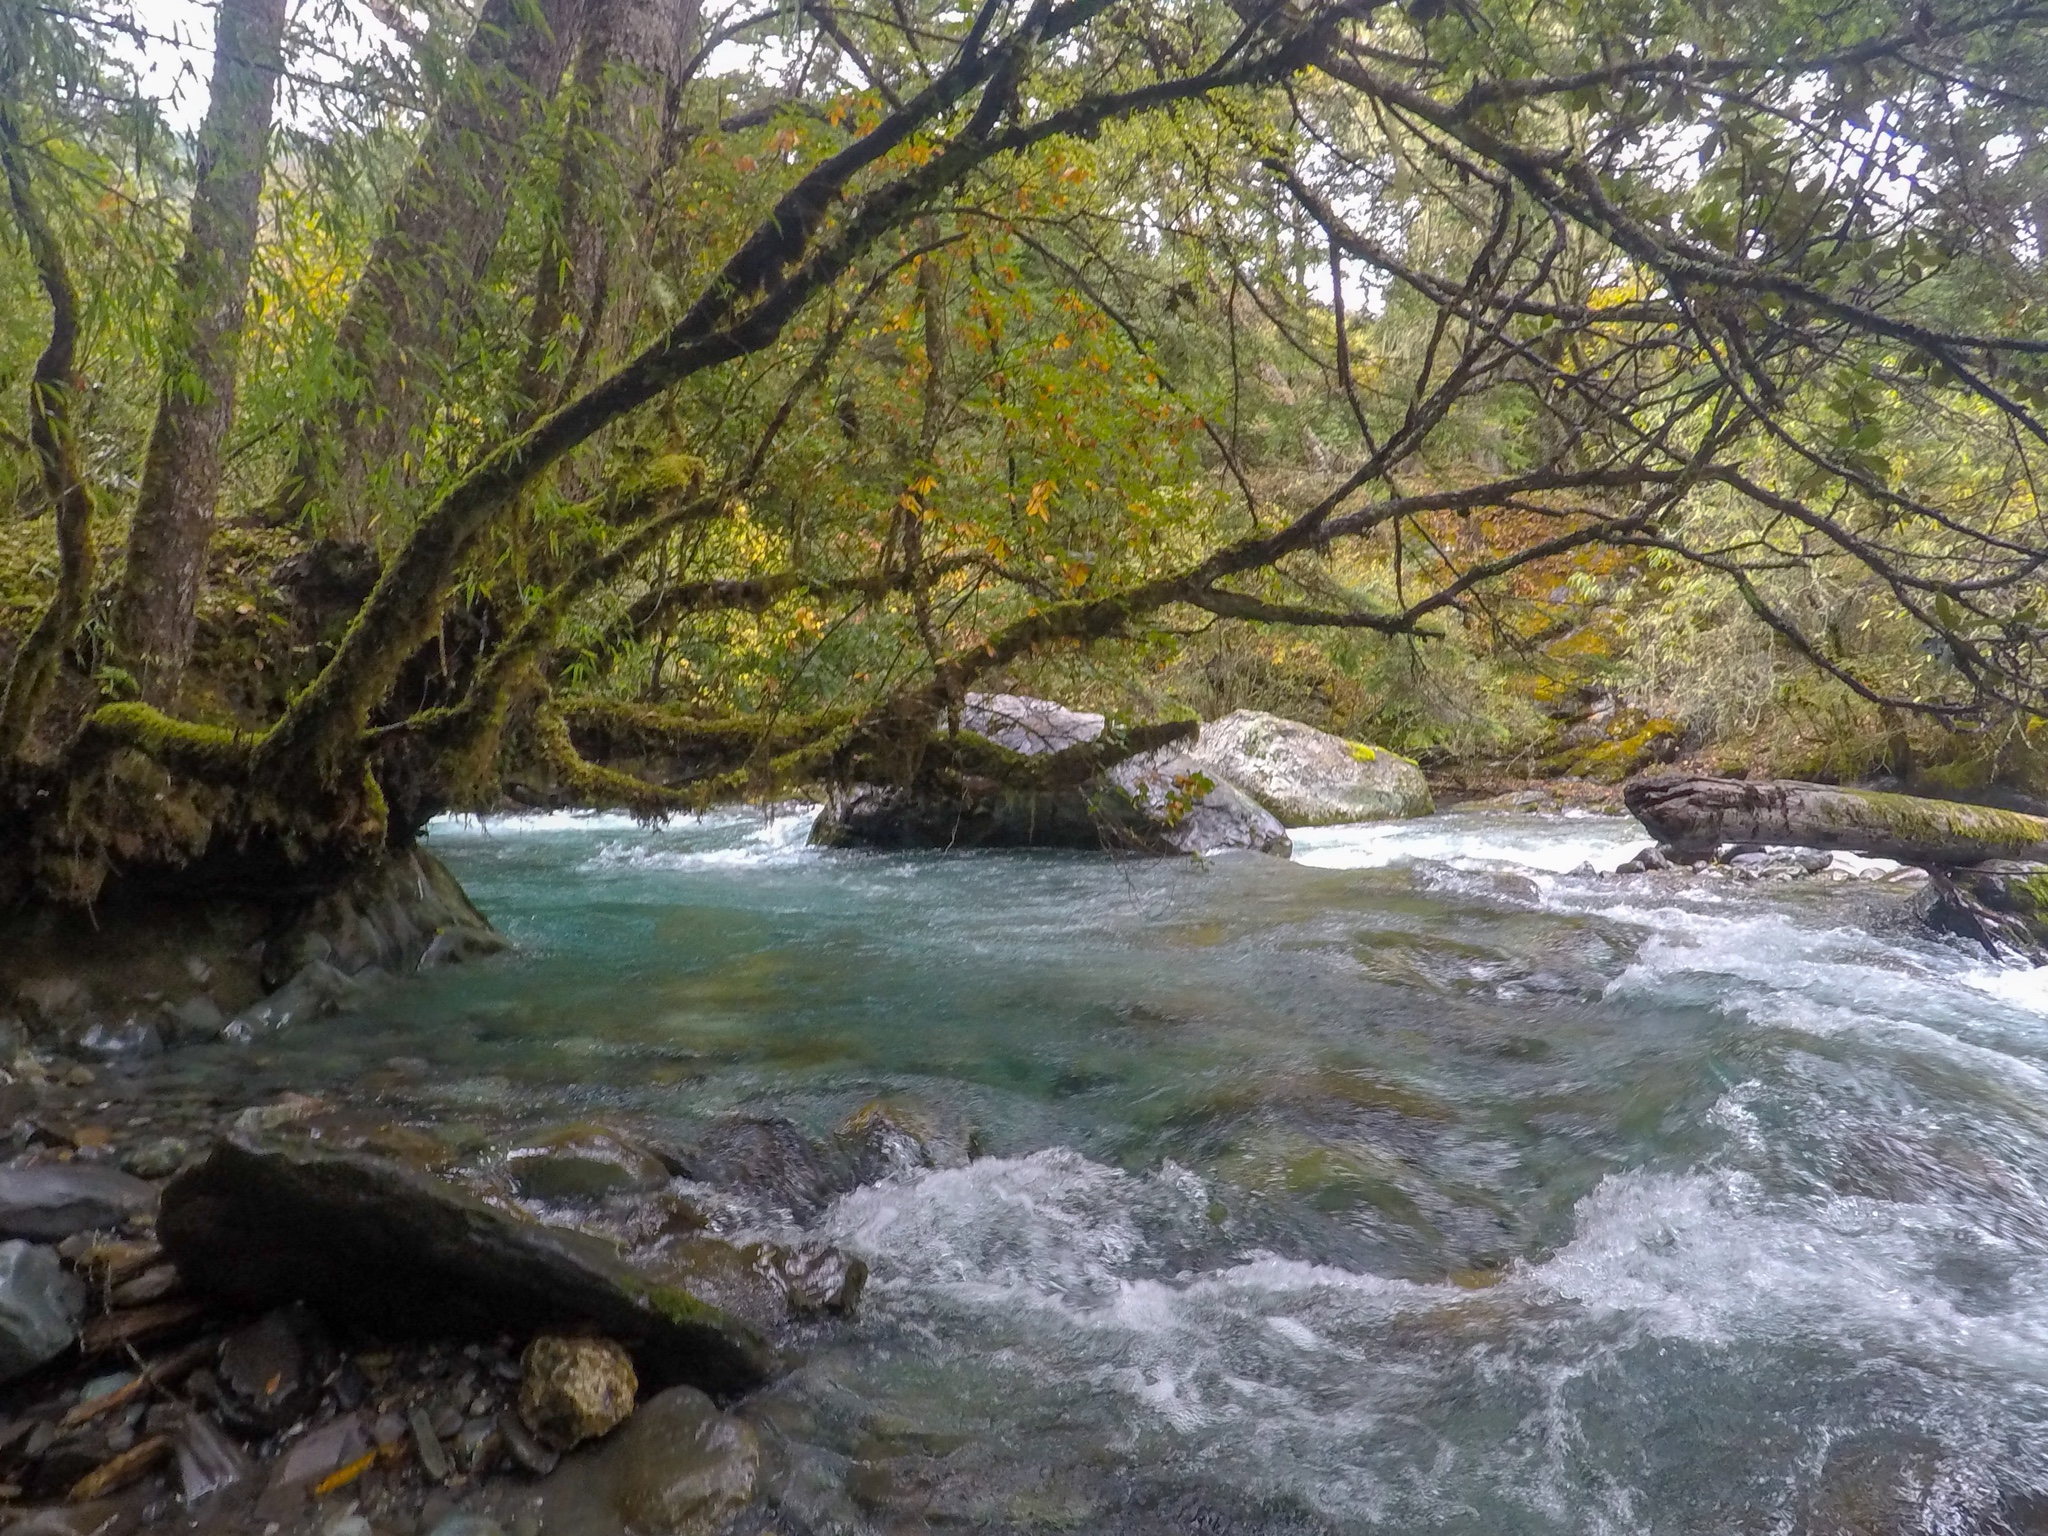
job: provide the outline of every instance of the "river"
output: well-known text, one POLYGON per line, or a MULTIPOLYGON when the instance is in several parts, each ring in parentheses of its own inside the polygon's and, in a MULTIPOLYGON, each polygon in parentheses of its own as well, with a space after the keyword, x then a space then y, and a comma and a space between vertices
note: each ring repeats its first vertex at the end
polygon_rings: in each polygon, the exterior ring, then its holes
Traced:
MULTIPOLYGON (((402 1112, 477 1135, 604 1116, 682 1137, 719 1114, 780 1115, 821 1133, 877 1098, 926 1123, 958 1165, 908 1171, 840 1198, 812 1227, 867 1259, 873 1275, 857 1321, 818 1330, 795 1373, 752 1408, 798 1448, 785 1517, 814 1531, 929 1529, 1425 1532, 1973 1531, 2043 1519, 2048 1463, 2048 974, 2002 968, 1914 926, 1915 892, 1874 866, 1798 882, 1591 876, 1644 845, 1633 823, 1605 817, 1478 814, 1299 833, 1295 860, 1126 861, 1079 855, 818 853, 804 847, 805 816, 729 812, 652 831, 600 817, 439 824, 428 841, 522 952, 390 990, 366 1013, 300 1029, 246 1052, 195 1050, 179 1073, 237 1072, 243 1086, 384 1095, 402 1112)), ((776 1229, 775 1211, 737 1209, 727 1224, 776 1229)))

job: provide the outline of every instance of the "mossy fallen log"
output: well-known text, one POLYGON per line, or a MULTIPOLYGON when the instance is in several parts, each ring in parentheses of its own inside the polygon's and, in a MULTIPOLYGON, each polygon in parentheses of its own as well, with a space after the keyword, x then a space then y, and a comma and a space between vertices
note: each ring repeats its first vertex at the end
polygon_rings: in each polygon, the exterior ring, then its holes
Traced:
POLYGON ((1753 843, 1851 852, 1930 867, 1955 869, 2000 860, 2048 863, 2048 820, 2011 811, 1896 794, 1784 780, 1753 781, 1705 776, 1653 776, 1633 780, 1624 790, 1625 806, 1659 842, 1682 851, 1708 851, 1725 844, 1753 843))

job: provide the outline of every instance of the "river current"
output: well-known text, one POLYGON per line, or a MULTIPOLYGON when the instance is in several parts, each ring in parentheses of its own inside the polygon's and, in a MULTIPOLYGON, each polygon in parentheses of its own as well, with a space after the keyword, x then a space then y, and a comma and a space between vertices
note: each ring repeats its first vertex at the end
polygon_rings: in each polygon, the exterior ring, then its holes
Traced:
MULTIPOLYGON (((1618 818, 1473 813, 1297 834, 1296 856, 1148 862, 1056 854, 881 855, 807 850, 806 814, 723 813, 654 830, 594 816, 438 824, 428 840, 521 952, 393 988, 364 1013, 300 1028, 239 1058, 268 1087, 387 1096, 407 1114, 487 1129, 612 1117, 682 1138, 720 1114, 783 1116, 821 1134, 879 1098, 959 1155, 844 1195, 809 1228, 866 1258, 873 1274, 857 1320, 819 1331, 796 1372, 755 1409, 796 1447, 785 1507, 816 1531, 929 1529, 1424 1532, 1974 1531, 2048 1529, 2048 975, 2004 968, 1915 926, 1916 891, 1866 863, 1806 881, 1596 876, 1645 844, 1618 818)), ((732 1222, 777 1232, 785 1216, 743 1209, 732 1222)))

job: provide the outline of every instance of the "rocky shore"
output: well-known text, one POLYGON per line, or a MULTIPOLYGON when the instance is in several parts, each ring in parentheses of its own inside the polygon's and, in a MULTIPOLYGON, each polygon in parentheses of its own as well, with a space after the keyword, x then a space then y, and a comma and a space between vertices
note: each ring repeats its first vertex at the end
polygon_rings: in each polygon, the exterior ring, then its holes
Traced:
POLYGON ((345 1536, 689 1536, 713 1531, 795 1529, 777 1512, 801 1472, 750 1397, 786 1369, 789 1349, 825 1338, 857 1308, 866 1270, 834 1248, 749 1239, 765 1212, 800 1221, 858 1183, 967 1152, 964 1139, 926 1131, 902 1110, 875 1104, 820 1141, 785 1121, 728 1119, 680 1147, 597 1122, 477 1142, 292 1093, 239 1109, 86 1069, 11 1086, 13 1156, 0 1172, 0 1522, 14 1536, 120 1536, 144 1528, 345 1536))

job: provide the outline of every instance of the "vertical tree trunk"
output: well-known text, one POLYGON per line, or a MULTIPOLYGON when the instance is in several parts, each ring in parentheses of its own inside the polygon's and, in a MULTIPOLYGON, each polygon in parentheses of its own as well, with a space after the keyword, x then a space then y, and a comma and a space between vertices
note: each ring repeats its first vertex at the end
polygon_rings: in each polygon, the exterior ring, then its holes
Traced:
POLYGON ((16 124, 0 105, 0 158, 13 210, 52 308, 51 336, 36 365, 30 388, 31 437, 45 488, 53 503, 60 565, 57 591, 16 653, 0 696, 0 775, 28 746, 37 718, 55 680, 62 653, 76 631, 93 575, 94 553, 90 537, 91 499, 77 465, 69 411, 77 386, 74 364, 77 335, 76 297, 60 247, 34 197, 16 124))
POLYGON ((513 184, 528 160, 531 130, 559 82, 580 26, 583 0, 486 0, 455 79, 450 81, 349 300, 335 344, 336 409, 307 423, 279 509, 287 519, 321 512, 337 532, 362 537, 383 520, 384 505, 418 479, 418 454, 480 281, 504 230, 513 184))
POLYGON ((599 350, 597 332, 609 314, 623 319, 634 278, 625 246, 636 201, 659 174, 672 94, 678 89, 700 9, 697 0, 590 0, 574 78, 574 101, 566 124, 556 197, 540 262, 515 408, 524 424, 553 406, 576 384, 599 350))
POLYGON ((164 706, 174 700, 189 655, 221 478, 223 441, 232 420, 238 363, 281 56, 285 0, 223 0, 218 10, 210 100, 200 133, 196 181, 185 250, 178 272, 171 343, 113 618, 114 654, 135 676, 147 701, 164 706))

